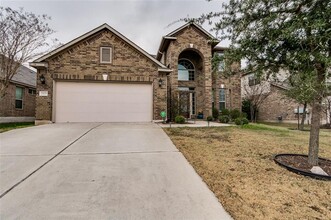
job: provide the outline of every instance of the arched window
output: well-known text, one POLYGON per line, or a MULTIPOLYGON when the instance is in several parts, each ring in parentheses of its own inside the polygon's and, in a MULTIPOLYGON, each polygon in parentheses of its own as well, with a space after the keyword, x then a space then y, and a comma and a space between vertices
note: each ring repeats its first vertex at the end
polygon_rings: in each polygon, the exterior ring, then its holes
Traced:
POLYGON ((190 61, 185 59, 180 59, 178 63, 178 80, 181 81, 194 81, 195 70, 194 66, 190 61))

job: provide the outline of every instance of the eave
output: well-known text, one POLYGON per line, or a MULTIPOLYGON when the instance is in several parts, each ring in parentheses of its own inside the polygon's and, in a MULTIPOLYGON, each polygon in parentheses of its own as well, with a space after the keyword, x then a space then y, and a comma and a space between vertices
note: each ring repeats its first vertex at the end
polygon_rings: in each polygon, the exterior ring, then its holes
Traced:
POLYGON ((39 63, 44 61, 49 58, 78 43, 79 42, 84 40, 102 30, 105 29, 109 30, 112 33, 118 37, 138 51, 145 56, 159 67, 162 68, 168 68, 144 50, 127 38, 119 32, 107 24, 104 24, 94 29, 67 43, 52 51, 37 59, 33 62, 30 64, 34 65, 34 63, 39 63))
POLYGON ((48 67, 48 63, 46 62, 30 62, 29 64, 30 66, 35 68, 38 69, 47 69, 48 67))

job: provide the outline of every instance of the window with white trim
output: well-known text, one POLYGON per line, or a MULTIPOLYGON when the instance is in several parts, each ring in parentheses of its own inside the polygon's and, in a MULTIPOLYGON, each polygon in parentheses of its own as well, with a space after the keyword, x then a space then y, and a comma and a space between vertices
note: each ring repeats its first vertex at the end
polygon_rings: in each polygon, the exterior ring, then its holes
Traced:
POLYGON ((112 48, 110 47, 100 47, 100 63, 112 63, 112 48))
POLYGON ((18 109, 23 109, 23 96, 24 88, 20 87, 16 87, 15 96, 15 108, 18 109))
POLYGON ((224 109, 226 108, 226 90, 223 88, 221 88, 219 92, 219 110, 220 112, 224 109))
POLYGON ((178 63, 178 80, 181 81, 194 81, 195 76, 195 70, 194 66, 189 60, 185 59, 180 59, 178 63))

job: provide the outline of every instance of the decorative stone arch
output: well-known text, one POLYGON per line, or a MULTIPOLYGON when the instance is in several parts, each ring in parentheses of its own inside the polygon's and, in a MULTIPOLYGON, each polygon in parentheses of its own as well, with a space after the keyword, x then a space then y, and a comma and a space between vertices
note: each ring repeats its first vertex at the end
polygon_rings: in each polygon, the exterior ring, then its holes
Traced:
POLYGON ((186 51, 192 51, 197 53, 200 57, 202 61, 203 65, 203 69, 204 71, 205 62, 204 64, 205 60, 205 57, 201 51, 197 46, 193 45, 193 47, 189 47, 183 46, 178 48, 178 52, 179 50, 178 54, 173 55, 176 57, 177 57, 177 63, 180 55, 181 54, 186 51))

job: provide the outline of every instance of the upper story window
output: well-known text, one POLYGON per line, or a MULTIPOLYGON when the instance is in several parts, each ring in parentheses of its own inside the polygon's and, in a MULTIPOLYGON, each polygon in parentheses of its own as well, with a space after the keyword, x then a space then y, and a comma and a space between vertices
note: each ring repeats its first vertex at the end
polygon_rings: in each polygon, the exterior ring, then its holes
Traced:
POLYGON ((15 96, 15 108, 18 109, 23 109, 23 96, 24 88, 20 87, 16 87, 15 96))
POLYGON ((219 70, 217 71, 224 71, 225 67, 224 54, 223 52, 216 52, 216 56, 218 56, 219 61, 217 69, 219 70))
POLYGON ((252 86, 260 84, 260 79, 255 76, 249 76, 248 81, 249 86, 252 86))
POLYGON ((178 63, 178 80, 181 81, 194 81, 195 75, 195 70, 194 66, 190 61, 185 59, 180 59, 178 63))
POLYGON ((110 47, 100 47, 100 63, 112 63, 112 48, 110 47))

